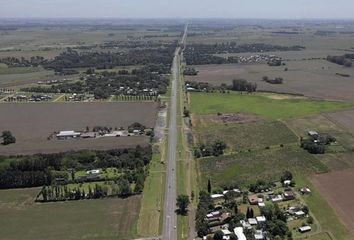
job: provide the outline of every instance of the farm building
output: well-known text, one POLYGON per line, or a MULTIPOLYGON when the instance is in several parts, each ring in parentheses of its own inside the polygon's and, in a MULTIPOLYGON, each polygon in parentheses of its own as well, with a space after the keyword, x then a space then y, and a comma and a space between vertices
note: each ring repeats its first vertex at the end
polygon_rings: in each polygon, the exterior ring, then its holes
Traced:
POLYGON ((318 135, 318 132, 314 131, 310 130, 312 131, 308 131, 308 135, 315 138, 318 137, 319 133, 318 135))
POLYGON ((70 130, 72 131, 60 131, 56 136, 57 138, 62 140, 65 139, 77 138, 81 136, 81 133, 77 132, 70 130))

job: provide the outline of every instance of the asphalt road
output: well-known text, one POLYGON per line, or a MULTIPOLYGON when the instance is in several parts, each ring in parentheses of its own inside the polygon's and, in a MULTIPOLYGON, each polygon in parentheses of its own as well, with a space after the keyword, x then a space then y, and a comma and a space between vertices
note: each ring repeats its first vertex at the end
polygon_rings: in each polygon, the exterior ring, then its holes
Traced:
MULTIPOLYGON (((168 132, 168 153, 166 174, 166 182, 165 201, 163 223, 162 239, 171 240, 177 240, 177 217, 175 212, 176 208, 177 189, 176 176, 176 168, 177 146, 178 133, 177 122, 177 113, 178 101, 177 97, 179 86, 180 70, 180 65, 179 60, 182 48, 178 47, 175 52, 172 68, 172 80, 171 95, 171 99, 169 107, 170 113, 170 120, 168 132)), ((184 44, 186 39, 187 29, 187 25, 182 39, 182 44, 184 44)))

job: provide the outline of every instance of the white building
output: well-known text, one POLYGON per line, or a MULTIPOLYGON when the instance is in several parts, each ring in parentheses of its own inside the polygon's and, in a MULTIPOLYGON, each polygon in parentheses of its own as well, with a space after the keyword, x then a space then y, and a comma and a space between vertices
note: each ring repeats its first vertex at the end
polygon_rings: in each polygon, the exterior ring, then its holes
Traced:
POLYGON ((65 139, 76 138, 80 137, 81 133, 70 130, 71 131, 61 131, 55 136, 59 139, 65 139))
POLYGON ((241 227, 236 227, 234 230, 235 235, 237 236, 238 240, 247 240, 247 239, 243 232, 243 228, 241 227))

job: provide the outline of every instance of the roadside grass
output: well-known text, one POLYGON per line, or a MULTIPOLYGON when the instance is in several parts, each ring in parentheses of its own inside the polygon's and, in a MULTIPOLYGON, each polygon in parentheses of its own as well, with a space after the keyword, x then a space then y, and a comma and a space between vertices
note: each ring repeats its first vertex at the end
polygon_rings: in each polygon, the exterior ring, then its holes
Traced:
POLYGON ((284 170, 291 170, 295 175, 298 173, 319 173, 328 171, 328 168, 315 157, 297 146, 287 146, 282 148, 272 148, 263 150, 247 152, 208 158, 198 159, 201 170, 201 179, 200 183, 204 186, 207 186, 208 179, 210 179, 213 185, 219 186, 225 183, 235 183, 241 186, 246 186, 258 180, 272 181, 279 180, 284 170))
POLYGON ((136 224, 140 206, 141 196, 135 196, 124 199, 113 198, 96 200, 71 201, 54 203, 35 203, 34 200, 40 188, 30 188, 26 189, 0 190, 0 230, 2 239, 11 239, 15 240, 26 239, 30 240, 39 239, 122 239, 131 239, 136 237, 136 224))
POLYGON ((222 140, 227 144, 229 151, 233 152, 246 150, 264 148, 268 146, 277 146, 291 144, 297 144, 299 141, 298 137, 283 123, 279 121, 260 121, 252 123, 246 123, 242 124, 236 123, 222 123, 209 121, 207 118, 196 116, 194 123, 194 130, 197 141, 199 143, 209 144, 218 139, 222 140))
MULTIPOLYGON (((306 175, 297 174, 295 180, 299 188, 305 186, 309 187, 312 191, 310 195, 302 197, 309 207, 310 211, 315 215, 319 222, 322 228, 322 230, 327 232, 331 235, 333 239, 342 240, 348 240, 353 239, 353 237, 341 222, 335 212, 329 205, 323 197, 315 187, 306 175)), ((328 238, 308 238, 311 239, 332 239, 328 238)))
POLYGON ((256 93, 252 94, 233 92, 228 93, 191 93, 191 109, 192 113, 201 115, 210 114, 215 114, 219 112, 224 113, 235 113, 239 112, 255 114, 270 119, 282 119, 298 117, 337 110, 343 109, 347 109, 354 106, 354 104, 350 102, 344 102, 324 101, 305 99, 293 99, 289 98, 281 99, 272 99, 271 97, 256 93))
POLYGON ((162 227, 162 217, 164 201, 165 185, 165 180, 166 176, 165 165, 161 163, 161 155, 157 154, 154 154, 150 165, 149 176, 147 176, 144 187, 141 206, 137 228, 139 236, 146 237, 157 236, 160 234, 162 227))

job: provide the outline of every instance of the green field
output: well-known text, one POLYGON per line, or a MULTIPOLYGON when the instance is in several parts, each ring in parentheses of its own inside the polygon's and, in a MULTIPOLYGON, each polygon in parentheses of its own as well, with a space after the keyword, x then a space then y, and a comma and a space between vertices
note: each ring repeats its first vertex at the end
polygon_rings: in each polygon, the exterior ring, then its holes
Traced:
POLYGON ((192 113, 204 115, 205 114, 215 114, 219 112, 224 113, 235 113, 239 112, 255 114, 270 119, 282 119, 298 117, 324 112, 328 112, 336 110, 349 108, 354 106, 354 103, 343 102, 321 101, 293 98, 285 96, 282 98, 275 99, 269 94, 241 94, 237 92, 232 92, 230 93, 195 93, 191 94, 191 109, 192 113))
POLYGON ((288 128, 284 123, 277 121, 257 121, 259 122, 241 124, 235 123, 227 123, 227 124, 212 122, 202 117, 196 117, 197 119, 194 124, 195 126, 195 131, 198 143, 210 144, 217 139, 220 139, 226 143, 230 151, 235 152, 251 149, 255 149, 264 148, 268 146, 277 146, 291 144, 297 144, 299 141, 296 135, 291 131, 288 128))
POLYGON ((22 74, 36 72, 41 71, 41 68, 33 67, 9 67, 11 68, 4 67, 0 67, 0 75, 11 74, 22 74))
POLYGON ((55 203, 34 203, 34 199, 40 188, 32 188, 28 189, 0 190, 0 225, 1 239, 8 239, 17 240, 28 239, 28 240, 47 239, 133 239, 136 235, 136 227, 141 198, 140 196, 136 196, 125 199, 111 198, 113 199, 89 200, 75 201, 55 203))
POLYGON ((201 171, 201 182, 203 186, 207 187, 207 181, 209 178, 214 185, 221 185, 224 183, 236 183, 242 186, 248 186, 249 184, 261 179, 264 180, 274 181, 279 179, 284 170, 291 170, 294 174, 299 173, 315 173, 324 172, 328 170, 326 166, 314 156, 302 150, 297 146, 293 147, 276 148, 265 150, 247 152, 223 156, 198 159, 201 171))

